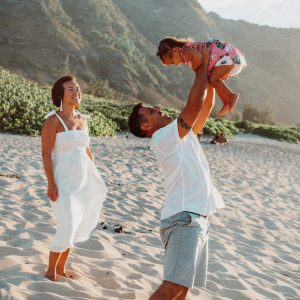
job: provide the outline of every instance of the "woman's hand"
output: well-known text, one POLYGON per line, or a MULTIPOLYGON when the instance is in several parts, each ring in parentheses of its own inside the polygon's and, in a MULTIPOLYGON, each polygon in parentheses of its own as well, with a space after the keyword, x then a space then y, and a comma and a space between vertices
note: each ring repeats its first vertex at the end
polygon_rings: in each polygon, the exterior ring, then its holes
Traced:
POLYGON ((51 183, 53 184, 48 184, 47 194, 49 198, 52 202, 56 202, 58 197, 58 189, 55 183, 51 183))

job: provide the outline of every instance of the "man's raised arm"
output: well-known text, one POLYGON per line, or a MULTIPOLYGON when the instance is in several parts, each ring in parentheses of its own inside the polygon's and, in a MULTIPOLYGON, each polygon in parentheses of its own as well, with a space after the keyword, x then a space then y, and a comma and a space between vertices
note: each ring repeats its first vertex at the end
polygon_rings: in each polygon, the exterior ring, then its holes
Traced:
POLYGON ((209 85, 207 89, 206 97, 203 105, 197 120, 196 121, 193 126, 192 129, 195 134, 197 134, 201 132, 211 112, 214 105, 215 95, 215 89, 211 86, 209 85))
POLYGON ((179 137, 182 139, 193 127, 199 116, 201 110, 203 106, 204 99, 206 98, 206 91, 208 84, 208 74, 207 69, 209 57, 210 47, 202 47, 201 50, 202 57, 202 61, 200 67, 196 70, 196 74, 195 79, 190 91, 187 103, 183 109, 177 120, 179 137))

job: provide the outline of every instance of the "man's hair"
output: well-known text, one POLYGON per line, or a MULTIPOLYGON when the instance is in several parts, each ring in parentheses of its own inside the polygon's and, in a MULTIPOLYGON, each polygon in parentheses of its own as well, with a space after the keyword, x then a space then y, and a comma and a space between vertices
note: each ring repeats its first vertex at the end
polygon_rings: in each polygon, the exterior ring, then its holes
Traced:
POLYGON ((143 106, 143 103, 138 103, 138 104, 134 106, 130 115, 128 121, 129 128, 132 134, 136 136, 141 138, 145 138, 147 137, 146 132, 141 129, 141 126, 144 120, 146 119, 140 114, 139 113, 140 108, 143 106))
POLYGON ((73 81, 77 82, 76 78, 72 76, 68 75, 58 79, 54 84, 51 91, 53 103, 56 107, 60 107, 60 102, 62 101, 64 94, 64 89, 63 85, 64 83, 69 81, 73 81))

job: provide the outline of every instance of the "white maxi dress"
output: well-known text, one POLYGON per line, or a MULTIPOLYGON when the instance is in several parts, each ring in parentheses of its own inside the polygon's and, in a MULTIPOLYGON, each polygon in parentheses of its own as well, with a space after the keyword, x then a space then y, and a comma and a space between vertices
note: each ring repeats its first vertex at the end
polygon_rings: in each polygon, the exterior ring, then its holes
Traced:
POLYGON ((69 130, 60 116, 54 110, 45 117, 48 117, 55 114, 64 127, 65 131, 56 134, 56 137, 52 155, 55 182, 58 189, 58 198, 56 202, 50 202, 55 214, 57 225, 57 230, 50 244, 50 250, 54 252, 63 252, 74 245, 74 243, 84 241, 88 239, 91 232, 97 225, 101 208, 107 192, 105 184, 95 165, 86 153, 86 149, 89 145, 90 140, 87 125, 82 129, 78 130, 69 130))

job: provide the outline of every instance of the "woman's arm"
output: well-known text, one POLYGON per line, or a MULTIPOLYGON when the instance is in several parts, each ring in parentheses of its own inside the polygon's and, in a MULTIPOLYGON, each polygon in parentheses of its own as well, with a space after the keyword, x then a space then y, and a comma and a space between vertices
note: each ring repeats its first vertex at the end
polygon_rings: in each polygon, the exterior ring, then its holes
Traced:
POLYGON ((57 117, 53 116, 47 119, 42 129, 41 140, 42 138, 42 155, 45 173, 48 181, 48 185, 47 194, 51 201, 55 202, 58 197, 58 190, 54 179, 53 164, 51 155, 55 141, 56 134, 58 126, 57 117))
POLYGON ((93 156, 89 147, 87 147, 86 150, 86 152, 89 157, 92 161, 94 161, 93 156))

